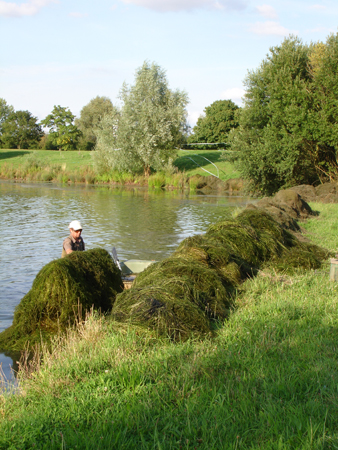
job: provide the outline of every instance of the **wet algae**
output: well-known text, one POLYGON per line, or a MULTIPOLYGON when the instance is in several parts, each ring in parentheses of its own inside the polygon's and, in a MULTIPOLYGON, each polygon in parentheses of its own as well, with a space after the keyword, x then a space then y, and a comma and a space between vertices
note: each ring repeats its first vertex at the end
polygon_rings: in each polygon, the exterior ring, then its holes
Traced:
POLYGON ((26 342, 34 343, 44 337, 50 336, 64 330, 78 318, 84 317, 85 313, 92 308, 100 310, 104 313, 111 311, 117 294, 123 291, 123 285, 120 272, 107 251, 103 249, 95 249, 82 252, 74 252, 66 257, 52 261, 43 267, 34 280, 31 290, 25 295, 15 310, 12 326, 0 334, 0 349, 22 349, 26 342))
POLYGON ((118 295, 112 311, 112 316, 117 320, 153 329, 157 334, 167 336, 175 340, 211 333, 217 323, 224 320, 233 306, 235 294, 241 282, 254 275, 264 267, 271 266, 278 270, 289 271, 293 268, 316 269, 329 255, 328 251, 312 244, 302 242, 288 230, 271 215, 262 209, 256 208, 247 208, 235 218, 230 218, 210 226, 205 234, 191 237, 184 240, 170 257, 161 262, 153 264, 138 276, 132 288, 118 295))

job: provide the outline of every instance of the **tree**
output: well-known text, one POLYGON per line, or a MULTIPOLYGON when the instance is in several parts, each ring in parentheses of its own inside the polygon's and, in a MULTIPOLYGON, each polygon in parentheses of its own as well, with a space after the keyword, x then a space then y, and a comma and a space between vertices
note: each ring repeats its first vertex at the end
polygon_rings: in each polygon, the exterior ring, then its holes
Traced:
MULTIPOLYGON (((108 145, 107 139, 104 146, 98 143, 97 148, 98 152, 107 150, 107 146, 110 145, 111 151, 109 157, 112 168, 124 171, 137 172, 142 170, 147 177, 151 173, 151 169, 158 170, 164 168, 176 154, 177 150, 175 148, 181 138, 186 122, 186 106, 188 102, 187 93, 178 90, 174 91, 169 89, 165 73, 157 64, 145 62, 136 72, 135 84, 131 86, 123 85, 120 96, 123 103, 119 116, 114 113, 114 117, 118 119, 114 124, 110 134, 111 139, 108 145)), ((99 138, 106 131, 102 129, 97 134, 99 138)))
POLYGON ((40 140, 44 133, 41 127, 37 122, 37 118, 32 115, 29 111, 17 111, 9 114, 7 118, 2 125, 2 138, 3 146, 7 148, 17 148, 21 149, 36 148, 40 140))
POLYGON ((1 98, 0 99, 0 144, 2 141, 1 136, 2 138, 2 126, 3 124, 7 119, 10 114, 14 112, 14 110, 13 106, 8 105, 5 99, 1 98))
POLYGON ((113 112, 114 108, 113 104, 109 98, 102 96, 103 97, 97 96, 91 100, 88 104, 83 107, 80 113, 80 118, 75 120, 75 124, 79 129, 82 133, 82 146, 86 149, 92 149, 95 145, 97 140, 95 132, 98 127, 100 122, 105 115, 113 112))
POLYGON ((336 106, 338 102, 338 34, 328 36, 326 43, 320 43, 305 45, 296 37, 289 37, 279 46, 271 48, 270 52, 257 70, 249 73, 246 80, 245 106, 240 116, 240 127, 231 134, 231 148, 236 151, 234 159, 243 177, 250 181, 253 188, 269 195, 281 188, 299 184, 316 184, 338 178, 337 152, 338 144, 338 111, 336 106))
POLYGON ((77 144, 82 133, 74 124, 75 117, 67 107, 62 107, 59 105, 54 107, 52 113, 48 115, 45 119, 41 121, 41 124, 50 129, 49 132, 49 139, 52 144, 57 146, 61 150, 71 150, 76 149, 77 144))
POLYGON ((228 138, 229 133, 232 129, 237 128, 239 124, 238 119, 238 113, 241 109, 235 103, 230 100, 219 100, 214 102, 204 109, 204 115, 200 116, 195 127, 193 129, 193 134, 188 139, 188 143, 226 143, 228 138))
POLYGON ((338 178, 337 149, 338 151, 338 110, 337 106, 338 102, 338 34, 331 34, 327 39, 325 44, 320 42, 311 45, 309 51, 309 58, 307 67, 311 77, 311 84, 309 87, 312 99, 312 108, 310 115, 308 126, 308 136, 306 142, 312 161, 319 179, 324 181, 338 178))
POLYGON ((103 117, 95 131, 97 139, 94 155, 94 164, 97 171, 101 174, 109 172, 112 169, 117 167, 116 154, 119 151, 117 145, 117 133, 120 117, 120 113, 116 108, 109 114, 107 114, 103 117))

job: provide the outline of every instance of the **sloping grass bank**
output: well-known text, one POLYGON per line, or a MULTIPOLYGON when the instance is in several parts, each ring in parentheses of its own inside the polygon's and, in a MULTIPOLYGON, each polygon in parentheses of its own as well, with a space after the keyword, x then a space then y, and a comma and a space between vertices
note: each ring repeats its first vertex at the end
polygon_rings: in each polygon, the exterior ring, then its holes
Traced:
POLYGON ((0 149, 0 178, 11 179, 18 179, 30 181, 54 181, 62 183, 107 183, 147 185, 152 188, 159 188, 166 187, 196 189, 198 176, 208 176, 217 175, 223 181, 240 176, 231 164, 221 159, 222 153, 218 151, 178 151, 178 157, 174 163, 177 173, 157 173, 146 179, 141 175, 137 176, 126 173, 112 172, 101 174, 96 173, 93 164, 92 152, 84 151, 70 151, 66 152, 39 150, 22 150, 0 149))
MULTIPOLYGON (((323 449, 338 448, 338 352, 338 285, 329 282, 328 267, 318 271, 298 272, 293 277, 268 271, 245 283, 237 298, 237 307, 215 338, 175 344, 155 339, 150 333, 115 324, 107 319, 91 317, 66 339, 57 342, 51 355, 46 354, 39 371, 22 378, 21 395, 0 397, 0 449, 131 449, 323 449)), ((326 221, 335 222, 338 212, 338 205, 311 205, 314 209, 326 211, 323 215, 309 220, 306 225, 318 241, 325 234, 330 249, 334 251, 336 240, 334 228, 326 226, 326 221)))

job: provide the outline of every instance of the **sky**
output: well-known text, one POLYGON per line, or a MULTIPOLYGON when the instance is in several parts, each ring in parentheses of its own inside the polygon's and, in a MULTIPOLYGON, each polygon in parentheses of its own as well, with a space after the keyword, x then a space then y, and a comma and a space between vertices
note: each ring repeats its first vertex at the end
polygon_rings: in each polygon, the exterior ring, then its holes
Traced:
POLYGON ((0 0, 0 96, 17 110, 28 110, 40 120, 46 117, 56 104, 67 107, 78 117, 83 106, 96 96, 107 96, 117 105, 121 104, 118 97, 123 83, 133 84, 136 70, 146 61, 158 63, 166 72, 170 88, 187 91, 190 101, 188 108, 188 121, 193 127, 205 108, 216 100, 230 99, 241 106, 244 92, 244 81, 248 72, 257 69, 271 48, 278 45, 291 34, 298 36, 305 43, 325 41, 328 35, 338 31, 338 0, 119 0, 36 0, 8 1, 0 0))

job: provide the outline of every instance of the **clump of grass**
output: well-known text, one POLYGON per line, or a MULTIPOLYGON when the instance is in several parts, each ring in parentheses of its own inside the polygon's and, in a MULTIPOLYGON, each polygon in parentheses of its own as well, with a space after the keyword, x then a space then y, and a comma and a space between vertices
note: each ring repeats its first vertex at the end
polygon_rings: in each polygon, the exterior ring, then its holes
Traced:
POLYGON ((190 190, 194 191, 196 190, 199 183, 199 177, 195 175, 196 176, 191 176, 188 181, 189 183, 190 190))
POLYGON ((85 178, 86 184, 94 184, 95 182, 95 176, 92 174, 86 174, 85 178))
POLYGON ((159 172, 148 177, 148 187, 151 188, 161 189, 165 187, 166 182, 166 178, 164 173, 159 172))
POLYGON ((175 172, 173 173, 169 171, 165 173, 163 173, 163 180, 162 187, 169 188, 169 189, 173 188, 178 189, 185 189, 187 186, 187 178, 185 174, 183 173, 177 173, 175 172))
POLYGON ((43 267, 34 280, 31 290, 25 295, 16 309, 14 315, 13 325, 0 334, 0 348, 20 349, 26 340, 34 341, 42 335, 54 334, 72 324, 77 316, 80 307, 80 314, 84 315, 91 307, 106 312, 111 310, 117 293, 122 292, 123 286, 120 272, 107 251, 102 249, 95 249, 84 252, 74 252, 64 258, 55 260, 43 267))

